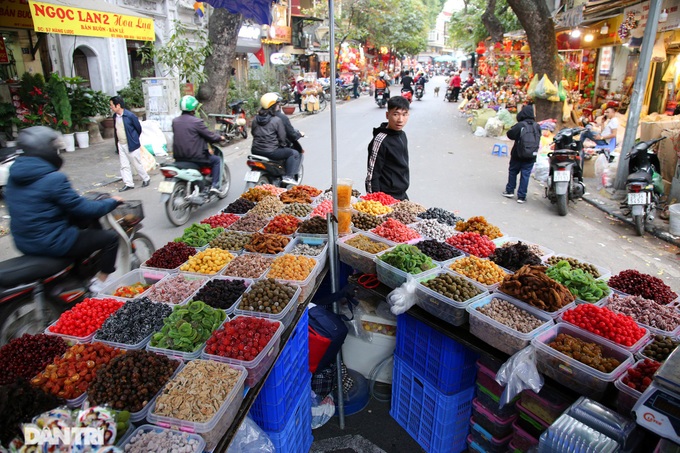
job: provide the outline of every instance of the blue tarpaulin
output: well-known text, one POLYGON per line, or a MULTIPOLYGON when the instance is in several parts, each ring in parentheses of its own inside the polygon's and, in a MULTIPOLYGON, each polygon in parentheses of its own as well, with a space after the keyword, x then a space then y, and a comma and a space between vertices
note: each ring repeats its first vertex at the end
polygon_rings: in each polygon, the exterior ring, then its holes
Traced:
POLYGON ((215 8, 224 8, 233 14, 242 14, 244 18, 252 20, 259 24, 270 24, 272 19, 271 12, 272 0, 204 0, 204 2, 209 4, 215 8))

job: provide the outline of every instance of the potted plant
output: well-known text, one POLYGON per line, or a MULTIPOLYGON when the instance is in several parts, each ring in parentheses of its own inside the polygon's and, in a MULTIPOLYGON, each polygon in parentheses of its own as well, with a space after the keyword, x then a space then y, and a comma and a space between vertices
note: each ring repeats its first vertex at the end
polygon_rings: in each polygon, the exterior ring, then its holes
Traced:
POLYGON ((143 118, 145 110, 144 94, 143 91, 141 78, 132 78, 126 87, 118 91, 117 94, 122 97, 127 108, 134 113, 141 119, 143 118))
POLYGON ((56 129, 62 132, 66 152, 71 152, 75 151, 75 140, 73 132, 73 126, 71 117, 72 109, 71 103, 69 99, 69 88, 66 83, 70 79, 61 78, 57 73, 52 73, 48 82, 47 88, 50 98, 50 102, 54 109, 56 119, 55 124, 56 129))
POLYGON ((15 139, 14 126, 18 126, 20 124, 20 120, 17 118, 17 114, 16 109, 12 103, 7 102, 5 103, 0 103, 0 130, 5 136, 6 142, 11 142, 15 139))

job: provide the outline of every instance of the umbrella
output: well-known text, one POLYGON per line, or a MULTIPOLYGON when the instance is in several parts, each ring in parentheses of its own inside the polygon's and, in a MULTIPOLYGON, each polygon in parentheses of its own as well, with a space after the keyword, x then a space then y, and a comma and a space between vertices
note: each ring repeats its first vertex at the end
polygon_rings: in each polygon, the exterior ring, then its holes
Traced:
POLYGON ((434 61, 439 62, 450 62, 455 60, 455 58, 453 56, 449 55, 441 55, 434 58, 434 61))
POLYGON ((242 14, 245 19, 250 19, 262 24, 269 24, 272 18, 271 13, 271 1, 265 0, 252 0, 248 1, 238 0, 203 0, 204 2, 209 4, 215 8, 224 8, 233 14, 242 14))

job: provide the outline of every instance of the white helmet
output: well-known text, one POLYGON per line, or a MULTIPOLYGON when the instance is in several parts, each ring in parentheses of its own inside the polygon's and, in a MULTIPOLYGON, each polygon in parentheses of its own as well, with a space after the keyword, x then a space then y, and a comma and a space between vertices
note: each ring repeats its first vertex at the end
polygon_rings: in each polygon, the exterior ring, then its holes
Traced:
POLYGON ((385 76, 385 72, 383 71, 382 70, 379 74, 379 77, 383 78, 385 76))

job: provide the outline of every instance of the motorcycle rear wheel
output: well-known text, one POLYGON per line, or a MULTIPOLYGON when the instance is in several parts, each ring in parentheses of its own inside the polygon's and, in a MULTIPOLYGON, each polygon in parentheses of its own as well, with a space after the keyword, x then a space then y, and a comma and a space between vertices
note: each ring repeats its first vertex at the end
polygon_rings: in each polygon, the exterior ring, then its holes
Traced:
POLYGON ((568 212, 567 206, 568 204, 568 197, 566 193, 561 195, 557 195, 557 206, 558 214, 561 216, 566 216, 568 212))
POLYGON ((176 226, 182 226, 189 220, 191 213, 191 204, 183 199, 187 196, 186 189, 186 184, 177 182, 172 193, 171 193, 170 198, 166 203, 166 214, 171 223, 176 226))
POLYGON ((635 215, 637 216, 633 216, 634 226, 635 226, 636 234, 641 237, 644 235, 645 229, 645 220, 644 215, 635 215))
POLYGON ((22 298, 10 303, 4 304, 0 310, 0 346, 4 345, 14 338, 18 338, 25 333, 34 334, 42 333, 50 324, 57 320, 62 311, 49 302, 45 302, 42 312, 42 316, 39 316, 39 311, 38 303, 33 294, 22 298))
POLYGON ((248 137, 247 127, 243 126, 240 131, 240 133, 243 139, 247 139, 248 137))
POLYGON ((136 232, 133 237, 132 242, 133 253, 131 259, 131 270, 139 268, 141 264, 147 261, 155 251, 155 247, 150 238, 143 233, 139 232, 136 232))
POLYGON ((230 187, 231 182, 230 171, 226 163, 223 164, 221 179, 222 177, 222 184, 220 188, 220 192, 217 195, 219 199, 223 199, 227 197, 230 187))

